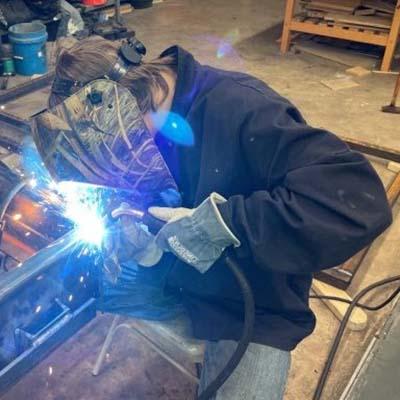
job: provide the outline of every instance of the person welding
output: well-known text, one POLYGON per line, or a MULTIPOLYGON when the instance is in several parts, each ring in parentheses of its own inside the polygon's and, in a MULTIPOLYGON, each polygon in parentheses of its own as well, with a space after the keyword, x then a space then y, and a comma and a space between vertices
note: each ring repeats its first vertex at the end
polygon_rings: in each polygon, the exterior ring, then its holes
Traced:
POLYGON ((188 52, 178 46, 170 47, 152 62, 143 62, 144 48, 136 42, 128 47, 96 37, 92 37, 60 52, 56 67, 56 76, 49 103, 62 116, 72 107, 75 113, 86 108, 65 104, 72 95, 90 99, 90 123, 80 117, 75 122, 76 130, 83 129, 77 140, 59 121, 53 123, 62 134, 49 145, 40 132, 36 132, 36 142, 48 166, 62 160, 65 169, 72 165, 75 172, 105 185, 108 176, 124 185, 143 164, 136 159, 146 143, 157 149, 156 161, 147 164, 150 170, 166 172, 158 184, 165 186, 161 196, 164 202, 147 202, 148 212, 166 223, 157 235, 153 235, 132 217, 125 217, 113 234, 119 238, 110 242, 106 250, 117 261, 123 259, 146 271, 162 271, 163 293, 177 297, 192 321, 194 337, 207 341, 199 389, 200 393, 218 373, 234 350, 243 326, 243 307, 241 293, 235 280, 221 264, 220 257, 226 248, 231 247, 253 291, 256 308, 254 331, 252 341, 239 365, 215 396, 217 400, 261 399, 278 400, 283 398, 290 364, 290 352, 315 329, 315 317, 309 306, 309 295, 313 273, 341 264, 370 243, 391 224, 391 213, 381 181, 368 161, 329 131, 309 127, 295 106, 258 79, 243 73, 225 71, 202 65, 188 52), (130 126, 136 126, 140 135, 131 127, 120 135, 106 123, 99 127, 104 112, 121 126, 121 117, 136 111, 130 126), (111 91, 97 89, 107 85, 110 81, 115 90, 126 94, 115 97, 111 91), (53 151, 63 139, 69 145, 54 158, 53 151), (139 107, 126 106, 124 98, 131 96, 139 107), (108 102, 108 95, 118 99, 117 105, 108 102), (135 138, 149 135, 146 140, 136 144, 135 138), (102 146, 95 147, 97 135, 102 138, 102 146), (115 144, 118 140, 126 146, 124 152, 115 144), (114 170, 106 169, 109 162, 114 170), (97 130, 90 131, 96 122, 97 130))

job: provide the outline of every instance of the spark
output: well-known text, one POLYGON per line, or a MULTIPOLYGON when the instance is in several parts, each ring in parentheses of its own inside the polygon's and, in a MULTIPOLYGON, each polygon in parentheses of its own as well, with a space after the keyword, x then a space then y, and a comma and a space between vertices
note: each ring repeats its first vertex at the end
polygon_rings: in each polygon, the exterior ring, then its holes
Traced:
POLYGON ((51 366, 49 366, 48 373, 50 377, 53 373, 53 367, 51 366))
POLYGON ((13 218, 14 221, 19 221, 22 217, 23 216, 19 213, 15 213, 17 214, 14 214, 12 218, 13 218))
POLYGON ((52 192, 49 194, 49 198, 50 202, 58 202, 56 201, 60 198, 59 197, 56 193, 52 192))
POLYGON ((106 230, 102 214, 102 207, 95 190, 80 184, 76 184, 72 182, 60 182, 58 185, 58 190, 65 202, 63 215, 72 221, 74 225, 77 239, 95 247, 100 247, 104 238, 106 230))
POLYGON ((36 188, 36 187, 38 183, 36 179, 35 178, 31 178, 33 179, 30 179, 29 184, 31 188, 36 188))
POLYGON ((69 302, 72 302, 73 298, 73 296, 71 293, 68 298, 69 302))
POLYGON ((82 283, 84 282, 84 278, 82 275, 79 280, 81 284, 82 283))
MULTIPOLYGON (((22 176, 24 171, 31 171, 27 182, 30 186, 41 198, 42 212, 45 214, 51 211, 71 221, 75 229, 76 240, 87 245, 90 251, 95 250, 101 245, 105 232, 105 228, 103 220, 101 203, 96 195, 96 190, 71 182, 56 182, 49 174, 35 147, 28 141, 23 148, 22 156, 23 160, 23 171, 18 171, 22 176)), ((21 219, 22 215, 15 214, 14 221, 21 219)))
POLYGON ((77 240, 87 244, 91 248, 95 248, 101 245, 105 230, 104 224, 102 220, 101 208, 93 190, 91 191, 69 182, 71 185, 66 185, 61 182, 56 182, 50 175, 46 169, 45 165, 33 143, 27 141, 23 147, 22 156, 23 171, 18 171, 22 175, 24 171, 30 171, 30 186, 42 197, 43 213, 47 213, 49 209, 68 219, 73 223, 77 240))
POLYGON ((35 313, 39 313, 40 312, 42 308, 41 305, 38 305, 35 310, 35 313))
POLYGON ((57 183, 53 180, 51 180, 48 185, 49 189, 57 191, 58 189, 59 188, 57 183))
POLYGON ((88 213, 84 210, 75 210, 74 213, 77 218, 73 217, 74 216, 70 217, 75 223, 78 237, 83 241, 89 243, 99 246, 101 245, 105 232, 105 228, 102 220, 99 215, 92 211, 88 213))
POLYGON ((25 235, 25 237, 27 237, 31 235, 31 232, 26 232, 25 235))

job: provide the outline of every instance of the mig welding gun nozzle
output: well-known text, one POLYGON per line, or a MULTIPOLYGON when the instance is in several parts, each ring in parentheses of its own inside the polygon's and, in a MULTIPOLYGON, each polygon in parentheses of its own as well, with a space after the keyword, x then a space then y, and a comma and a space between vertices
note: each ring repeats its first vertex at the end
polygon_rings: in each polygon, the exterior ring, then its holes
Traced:
POLYGON ((139 220, 143 220, 145 214, 143 211, 132 208, 128 203, 121 203, 121 204, 118 208, 114 209, 111 213, 111 215, 113 219, 117 219, 124 215, 129 216, 131 216, 139 220))

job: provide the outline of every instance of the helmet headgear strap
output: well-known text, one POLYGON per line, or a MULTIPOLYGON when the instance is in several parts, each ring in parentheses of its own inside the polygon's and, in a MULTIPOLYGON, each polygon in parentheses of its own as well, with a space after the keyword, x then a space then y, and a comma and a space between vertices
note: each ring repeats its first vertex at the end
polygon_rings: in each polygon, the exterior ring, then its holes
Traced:
MULTIPOLYGON (((116 62, 107 74, 104 75, 104 78, 118 82, 128 71, 131 66, 137 66, 141 64, 143 57, 146 53, 146 49, 142 42, 136 38, 132 37, 123 42, 118 52, 118 58, 116 62)), ((51 88, 53 93, 65 96, 70 96, 75 92, 74 88, 81 88, 87 84, 79 81, 75 81, 56 77, 51 88)))

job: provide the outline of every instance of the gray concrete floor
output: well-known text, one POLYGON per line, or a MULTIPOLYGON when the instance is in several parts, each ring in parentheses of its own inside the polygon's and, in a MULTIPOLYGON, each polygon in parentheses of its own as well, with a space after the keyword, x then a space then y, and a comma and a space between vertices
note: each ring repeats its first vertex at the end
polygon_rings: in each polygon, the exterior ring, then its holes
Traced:
MULTIPOLYGON (((138 10, 124 18, 147 45, 151 57, 155 56, 165 48, 173 44, 179 44, 192 52, 202 62, 223 68, 243 71, 257 76, 294 102, 301 110, 310 124, 326 128, 338 134, 389 146, 400 150, 400 116, 380 113, 379 108, 390 101, 395 78, 391 75, 373 74, 358 80, 360 87, 335 92, 322 85, 320 81, 342 76, 346 72, 344 66, 310 56, 289 54, 280 56, 276 40, 279 35, 284 6, 284 0, 242 0, 233 2, 228 0, 166 0, 147 10, 138 10)), ((115 342, 102 374, 95 379, 89 374, 110 320, 108 316, 100 316, 50 356, 7 394, 3 400, 38 399, 45 400, 74 399, 81 400, 138 399, 142 400, 163 399, 191 399, 195 390, 189 381, 139 340, 121 335, 115 342)), ((318 318, 316 331, 293 352, 291 371, 285 400, 310 400, 339 322, 319 300, 312 300, 312 307, 318 318)), ((368 328, 362 332, 347 332, 322 399, 337 400, 369 342, 389 312, 389 308, 370 316, 368 328)), ((400 218, 392 226, 375 244, 349 291, 352 295, 373 281, 398 273, 400 218)), ((387 170, 384 163, 374 161, 375 166, 387 186, 393 179, 395 174, 387 170)), ((384 289, 369 299, 376 301, 386 296, 384 289)), ((399 214, 399 206, 395 206, 395 216, 399 214)))

